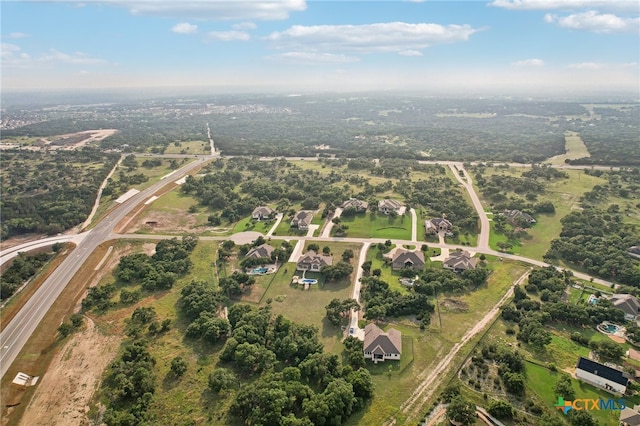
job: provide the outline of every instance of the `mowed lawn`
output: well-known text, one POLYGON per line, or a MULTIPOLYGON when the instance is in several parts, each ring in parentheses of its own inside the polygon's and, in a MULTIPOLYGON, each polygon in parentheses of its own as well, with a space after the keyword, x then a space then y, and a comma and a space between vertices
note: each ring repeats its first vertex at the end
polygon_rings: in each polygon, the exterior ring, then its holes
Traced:
MULTIPOLYGON (((545 367, 530 362, 526 362, 526 382, 529 391, 533 392, 546 408, 550 411, 556 408, 554 406, 557 402, 557 398, 554 393, 554 387, 557 382, 564 373, 551 371, 545 367)), ((598 399, 602 398, 606 401, 611 398, 618 399, 612 395, 595 387, 572 378, 571 380, 573 389, 577 398, 584 399, 598 399)), ((619 425, 618 420, 620 412, 616 410, 591 410, 588 412, 604 426, 609 425, 619 425)), ((562 415, 558 411, 558 416, 562 415)))
POLYGON ((163 154, 190 154, 197 155, 210 154, 210 143, 203 141, 187 141, 183 142, 172 143, 167 146, 163 154))
POLYGON ((379 213, 370 212, 365 214, 360 214, 353 216, 341 217, 341 223, 348 226, 347 233, 347 237, 358 238, 377 238, 396 239, 411 240, 412 221, 408 212, 404 215, 392 217, 391 215, 386 215, 379 213))
POLYGON ((342 253, 347 249, 351 249, 354 253, 354 257, 350 262, 355 268, 350 276, 336 281, 328 281, 320 273, 306 273, 304 277, 318 279, 318 284, 312 285, 305 290, 303 285, 291 284, 293 275, 301 277, 303 272, 296 271, 295 263, 286 263, 282 265, 274 276, 261 300, 261 306, 270 300, 274 313, 279 313, 293 321, 318 327, 321 342, 325 345, 325 351, 339 353, 343 350, 341 341, 343 336, 341 329, 332 325, 325 319, 326 313, 325 307, 334 298, 342 300, 352 297, 353 287, 357 267, 356 263, 362 246, 354 243, 319 243, 320 249, 327 245, 331 250, 334 264, 341 260, 342 253))

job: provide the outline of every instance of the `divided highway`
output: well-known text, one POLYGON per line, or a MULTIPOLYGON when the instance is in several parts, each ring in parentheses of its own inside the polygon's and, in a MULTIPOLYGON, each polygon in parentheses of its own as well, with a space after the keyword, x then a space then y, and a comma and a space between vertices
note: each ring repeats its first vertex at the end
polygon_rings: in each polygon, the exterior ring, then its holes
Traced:
MULTIPOLYGON (((0 378, 4 375, 44 316, 69 282, 97 247, 102 243, 113 238, 113 228, 128 214, 137 206, 163 187, 184 176, 201 165, 205 159, 214 158, 209 156, 194 161, 175 171, 171 176, 171 180, 162 180, 136 195, 122 204, 97 224, 92 230, 72 237, 77 238, 77 247, 44 282, 13 319, 0 334, 0 378)), ((50 238, 48 243, 63 241, 70 236, 50 238)), ((18 248, 8 250, 17 253, 18 248)), ((19 247, 24 251, 24 246, 19 247)), ((42 243, 38 241, 32 244, 42 243)), ((2 258, 6 257, 4 252, 2 258)))
MULTIPOLYGON (((105 241, 120 238, 165 239, 173 236, 153 235, 126 235, 114 233, 114 227, 121 221, 137 206, 145 201, 163 187, 185 176, 208 160, 215 158, 215 154, 210 156, 199 156, 192 162, 171 174, 171 179, 164 179, 129 199, 115 209, 103 219, 90 231, 71 236, 62 236, 36 241, 6 250, 0 254, 2 262, 23 250, 60 241, 72 240, 78 244, 76 248, 47 279, 0 334, 0 378, 4 375, 44 316, 65 287, 97 247, 105 241)), ((456 178, 468 192, 481 221, 481 229, 478 239, 478 246, 474 248, 446 244, 430 243, 429 246, 453 249, 459 248, 521 261, 538 266, 550 266, 544 262, 496 251, 489 247, 489 222, 486 214, 474 189, 470 177, 460 162, 434 162, 429 163, 445 164, 451 168, 456 178)), ((307 237, 300 237, 301 240, 311 239, 315 241, 345 241, 363 244, 363 252, 369 244, 375 244, 384 240, 365 238, 307 237)), ((415 229, 412 233, 412 241, 397 240, 392 242, 397 245, 415 244, 415 229)), ((574 272, 576 277, 588 280, 592 277, 585 274, 574 272)), ((221 240, 225 237, 200 237, 201 240, 221 240)), ((594 279, 598 284, 613 285, 609 281, 594 279)), ((354 296, 358 300, 359 290, 357 284, 354 288, 354 296)), ((413 228, 419 226, 412 216, 413 228)), ((352 321, 355 316, 357 326, 357 315, 352 315, 352 321)), ((213 140, 209 139, 213 150, 213 140)), ((273 236, 272 238, 286 238, 273 236)))

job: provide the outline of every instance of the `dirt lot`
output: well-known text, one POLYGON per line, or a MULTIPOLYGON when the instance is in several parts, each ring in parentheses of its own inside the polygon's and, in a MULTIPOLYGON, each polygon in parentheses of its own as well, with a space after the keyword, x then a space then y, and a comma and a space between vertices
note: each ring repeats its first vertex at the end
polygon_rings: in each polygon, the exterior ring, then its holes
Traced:
POLYGON ((197 232, 198 233, 210 232, 223 234, 229 231, 229 228, 224 228, 198 225, 196 216, 191 214, 187 214, 177 209, 175 213, 159 211, 148 211, 137 217, 132 225, 126 229, 126 232, 133 233, 139 232, 159 234, 180 234, 197 232))
POLYGON ((100 384, 101 374, 108 364, 117 354, 119 347, 119 338, 115 336, 104 336, 90 319, 86 318, 84 330, 76 334, 65 344, 54 358, 46 374, 42 377, 34 396, 24 414, 19 425, 88 425, 89 421, 86 416, 91 398, 100 384))
MULTIPOLYGON (((86 317, 84 329, 72 335, 53 358, 46 373, 41 377, 34 394, 20 421, 19 425, 90 425, 89 420, 86 416, 92 398, 100 383, 103 371, 116 356, 120 346, 121 337, 117 335, 108 335, 101 331, 90 318, 86 317)), ((90 287, 96 285, 115 268, 121 257, 132 253, 132 246, 128 246, 114 249, 91 281, 90 287)), ((144 243, 141 250, 150 256, 155 250, 155 243, 144 243)), ((80 310, 81 297, 74 311, 80 310)))

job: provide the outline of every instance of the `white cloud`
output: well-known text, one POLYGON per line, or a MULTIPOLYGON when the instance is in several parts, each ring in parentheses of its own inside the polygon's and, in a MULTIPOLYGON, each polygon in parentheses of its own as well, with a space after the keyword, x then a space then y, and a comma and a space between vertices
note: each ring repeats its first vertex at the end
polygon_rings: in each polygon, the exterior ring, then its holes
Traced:
POLYGON ((68 54, 55 49, 50 49, 47 54, 46 54, 36 59, 39 61, 46 62, 54 62, 70 64, 95 65, 102 65, 108 63, 103 59, 93 58, 84 53, 80 52, 75 52, 71 54, 68 54))
POLYGON ((366 53, 377 52, 394 52, 406 50, 417 50, 426 48, 432 45, 465 41, 473 34, 480 30, 467 25, 443 25, 427 23, 412 24, 401 22, 391 22, 360 25, 325 25, 309 26, 295 25, 284 31, 273 33, 266 37, 276 49, 324 51, 342 51, 366 53))
POLYGON ((565 28, 590 31, 600 33, 627 32, 638 32, 640 29, 640 18, 625 18, 610 14, 604 14, 594 11, 588 11, 588 12, 573 14, 563 17, 550 14, 545 15, 545 21, 549 23, 555 23, 560 26, 565 28))
POLYGON ((211 20, 215 21, 228 20, 278 20, 287 19, 290 13, 303 11, 307 8, 305 0, 262 0, 258 1, 252 0, 186 0, 182 1, 172 0, 112 0, 101 2, 106 4, 126 7, 132 14, 160 16, 174 18, 211 20))
POLYGON ((236 24, 232 25, 232 28, 236 30, 252 30, 257 28, 256 24, 252 22, 243 22, 236 24))
POLYGON ((250 39, 250 36, 247 32, 237 31, 233 31, 215 31, 207 33, 207 39, 215 41, 246 41, 250 39))
POLYGON ((19 46, 2 42, 0 51, 3 68, 20 68, 41 67, 47 65, 58 65, 63 64, 95 66, 109 64, 106 60, 92 57, 82 52, 75 52, 70 54, 54 49, 50 49, 44 54, 37 56, 32 56, 22 50, 19 46))
POLYGON ((541 59, 535 58, 531 58, 533 59, 529 59, 513 62, 511 65, 515 67, 543 67, 545 62, 541 59))
POLYGON ((311 52, 285 52, 285 53, 269 56, 268 59, 274 60, 280 62, 300 64, 310 65, 317 64, 325 64, 348 63, 358 62, 360 58, 338 54, 325 53, 311 52))
POLYGON ((24 38, 29 37, 29 34, 20 32, 13 32, 8 35, 8 38, 13 39, 20 39, 24 38))
POLYGON ((171 30, 175 33, 182 34, 189 34, 196 33, 198 29, 198 26, 187 22, 177 23, 171 30))
POLYGON ((636 0, 495 0, 489 5, 514 10, 569 10, 589 8, 598 8, 604 10, 615 10, 640 11, 640 3, 636 0))
POLYGON ((423 56, 422 52, 415 50, 404 50, 398 52, 399 55, 404 56, 416 57, 423 56))

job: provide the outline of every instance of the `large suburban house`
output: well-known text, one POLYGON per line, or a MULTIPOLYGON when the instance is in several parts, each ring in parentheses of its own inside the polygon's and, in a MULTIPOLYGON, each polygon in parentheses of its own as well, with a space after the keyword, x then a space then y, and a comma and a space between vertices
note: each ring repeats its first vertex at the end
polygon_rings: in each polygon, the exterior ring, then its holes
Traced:
POLYGON ((350 199, 344 202, 341 206, 343 210, 351 210, 357 212, 365 212, 368 208, 368 202, 354 198, 350 198, 350 199))
POLYGON ((403 205, 399 202, 395 200, 391 199, 384 199, 379 201, 378 206, 378 212, 385 214, 389 214, 392 212, 399 213, 403 205))
POLYGON ((460 273, 466 270, 475 269, 478 263, 478 259, 471 256, 469 252, 465 251, 458 250, 451 252, 449 257, 443 262, 443 268, 451 270, 457 273, 460 273))
POLYGON ((248 258, 270 258, 275 248, 267 244, 262 244, 262 245, 255 247, 248 251, 245 257, 248 258))
POLYGON ((509 223, 515 226, 519 226, 524 224, 528 224, 530 225, 536 223, 536 220, 530 215, 519 210, 504 210, 502 214, 504 215, 509 223))
POLYGON ((634 405, 634 407, 632 408, 628 406, 621 410, 619 418, 619 426, 640 426, 640 405, 634 405))
POLYGON ((370 359, 377 363, 378 361, 393 360, 400 360, 402 349, 401 332, 391 327, 387 332, 383 332, 375 323, 370 323, 365 328, 364 342, 363 349, 365 359, 370 359))
POLYGON ((333 258, 330 256, 326 256, 318 254, 310 249, 307 253, 301 256, 296 264, 296 270, 301 271, 308 271, 319 272, 323 266, 331 266, 333 263, 333 258))
POLYGON ((634 296, 630 294, 613 294, 610 299, 613 306, 624 311, 625 315, 625 319, 629 321, 635 321, 640 315, 640 301, 634 296))
POLYGON ((628 379, 622 371, 580 356, 576 369, 576 377, 583 381, 613 393, 617 393, 624 394, 628 383, 628 379))
POLYGON ((303 211, 296 213, 291 222, 291 227, 293 227, 304 230, 308 229, 313 217, 313 212, 309 211, 303 211))
POLYGON ((440 232, 449 233, 452 229, 452 223, 444 218, 433 218, 425 222, 425 230, 427 234, 436 234, 440 232))
POLYGON ((392 270, 399 270, 409 268, 419 271, 423 270, 425 265, 425 260, 424 253, 420 251, 412 251, 401 248, 396 249, 392 258, 392 270))
POLYGON ((273 215, 275 211, 269 207, 267 206, 259 206, 254 209, 252 213, 252 218, 256 220, 259 220, 270 219, 273 215))

